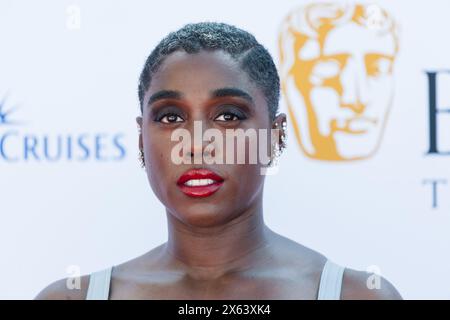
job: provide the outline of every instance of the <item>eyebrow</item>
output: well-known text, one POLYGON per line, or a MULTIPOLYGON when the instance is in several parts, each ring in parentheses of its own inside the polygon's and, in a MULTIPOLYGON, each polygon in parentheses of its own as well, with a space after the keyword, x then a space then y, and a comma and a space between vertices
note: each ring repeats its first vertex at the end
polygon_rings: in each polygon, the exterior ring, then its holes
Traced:
POLYGON ((215 98, 224 97, 238 97, 242 98, 246 100, 250 103, 253 103, 253 99, 250 94, 238 88, 231 87, 229 88, 222 88, 214 90, 211 94, 211 96, 215 98))
POLYGON ((168 99, 180 99, 182 98, 182 94, 178 91, 170 90, 162 90, 155 93, 150 97, 147 105, 149 105, 159 100, 168 99))
MULTIPOLYGON (((253 99, 250 94, 241 89, 233 87, 223 88, 217 89, 212 91, 210 95, 211 98, 230 97, 239 97, 244 99, 253 104, 254 103, 253 99)), ((182 99, 183 95, 181 92, 173 90, 161 90, 150 96, 147 106, 157 101, 165 99, 173 99, 178 100, 182 99)))

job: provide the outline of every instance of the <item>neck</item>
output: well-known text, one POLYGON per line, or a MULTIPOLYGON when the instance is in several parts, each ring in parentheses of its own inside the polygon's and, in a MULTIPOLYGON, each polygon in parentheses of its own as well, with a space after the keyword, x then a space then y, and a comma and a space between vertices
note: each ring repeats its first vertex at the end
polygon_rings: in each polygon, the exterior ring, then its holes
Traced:
POLYGON ((230 221, 223 225, 210 227, 195 227, 187 225, 167 211, 169 237, 165 247, 166 253, 184 267, 190 275, 196 278, 215 278, 227 273, 248 268, 257 257, 262 248, 267 247, 269 230, 264 223, 261 197, 254 206, 249 208, 230 221))

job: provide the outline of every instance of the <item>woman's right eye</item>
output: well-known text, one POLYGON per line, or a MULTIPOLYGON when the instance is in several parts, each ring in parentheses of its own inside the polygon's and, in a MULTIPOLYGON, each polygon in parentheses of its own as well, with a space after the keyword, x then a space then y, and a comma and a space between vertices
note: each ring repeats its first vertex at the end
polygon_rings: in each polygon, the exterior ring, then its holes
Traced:
POLYGON ((164 116, 158 117, 156 121, 158 121, 164 123, 171 123, 182 122, 184 121, 179 115, 175 114, 165 114, 164 116))

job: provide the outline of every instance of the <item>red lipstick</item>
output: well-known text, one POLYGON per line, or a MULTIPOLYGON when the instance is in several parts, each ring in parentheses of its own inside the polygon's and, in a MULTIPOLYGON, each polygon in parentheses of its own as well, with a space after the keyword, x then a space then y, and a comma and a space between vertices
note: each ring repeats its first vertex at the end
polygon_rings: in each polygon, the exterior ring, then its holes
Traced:
POLYGON ((178 180, 177 183, 178 186, 185 195, 192 197, 206 197, 211 195, 217 191, 222 185, 224 180, 221 176, 210 170, 206 169, 191 169, 182 174, 178 180))

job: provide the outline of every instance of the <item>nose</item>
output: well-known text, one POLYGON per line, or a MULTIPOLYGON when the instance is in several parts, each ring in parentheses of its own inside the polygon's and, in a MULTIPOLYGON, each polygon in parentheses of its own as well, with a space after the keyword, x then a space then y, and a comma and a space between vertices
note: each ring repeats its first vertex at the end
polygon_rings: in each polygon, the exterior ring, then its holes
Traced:
POLYGON ((368 103, 369 96, 367 78, 364 62, 355 59, 353 56, 343 71, 341 77, 342 87, 341 106, 350 109, 358 115, 363 114, 368 103))
POLYGON ((196 120, 191 124, 189 129, 191 138, 190 144, 190 148, 188 148, 187 155, 195 164, 199 164, 203 163, 203 156, 207 157, 208 156, 213 156, 214 150, 210 151, 211 147, 207 148, 207 146, 211 143, 211 139, 204 141, 203 136, 204 138, 204 132, 209 128, 204 122, 200 120, 196 120))

